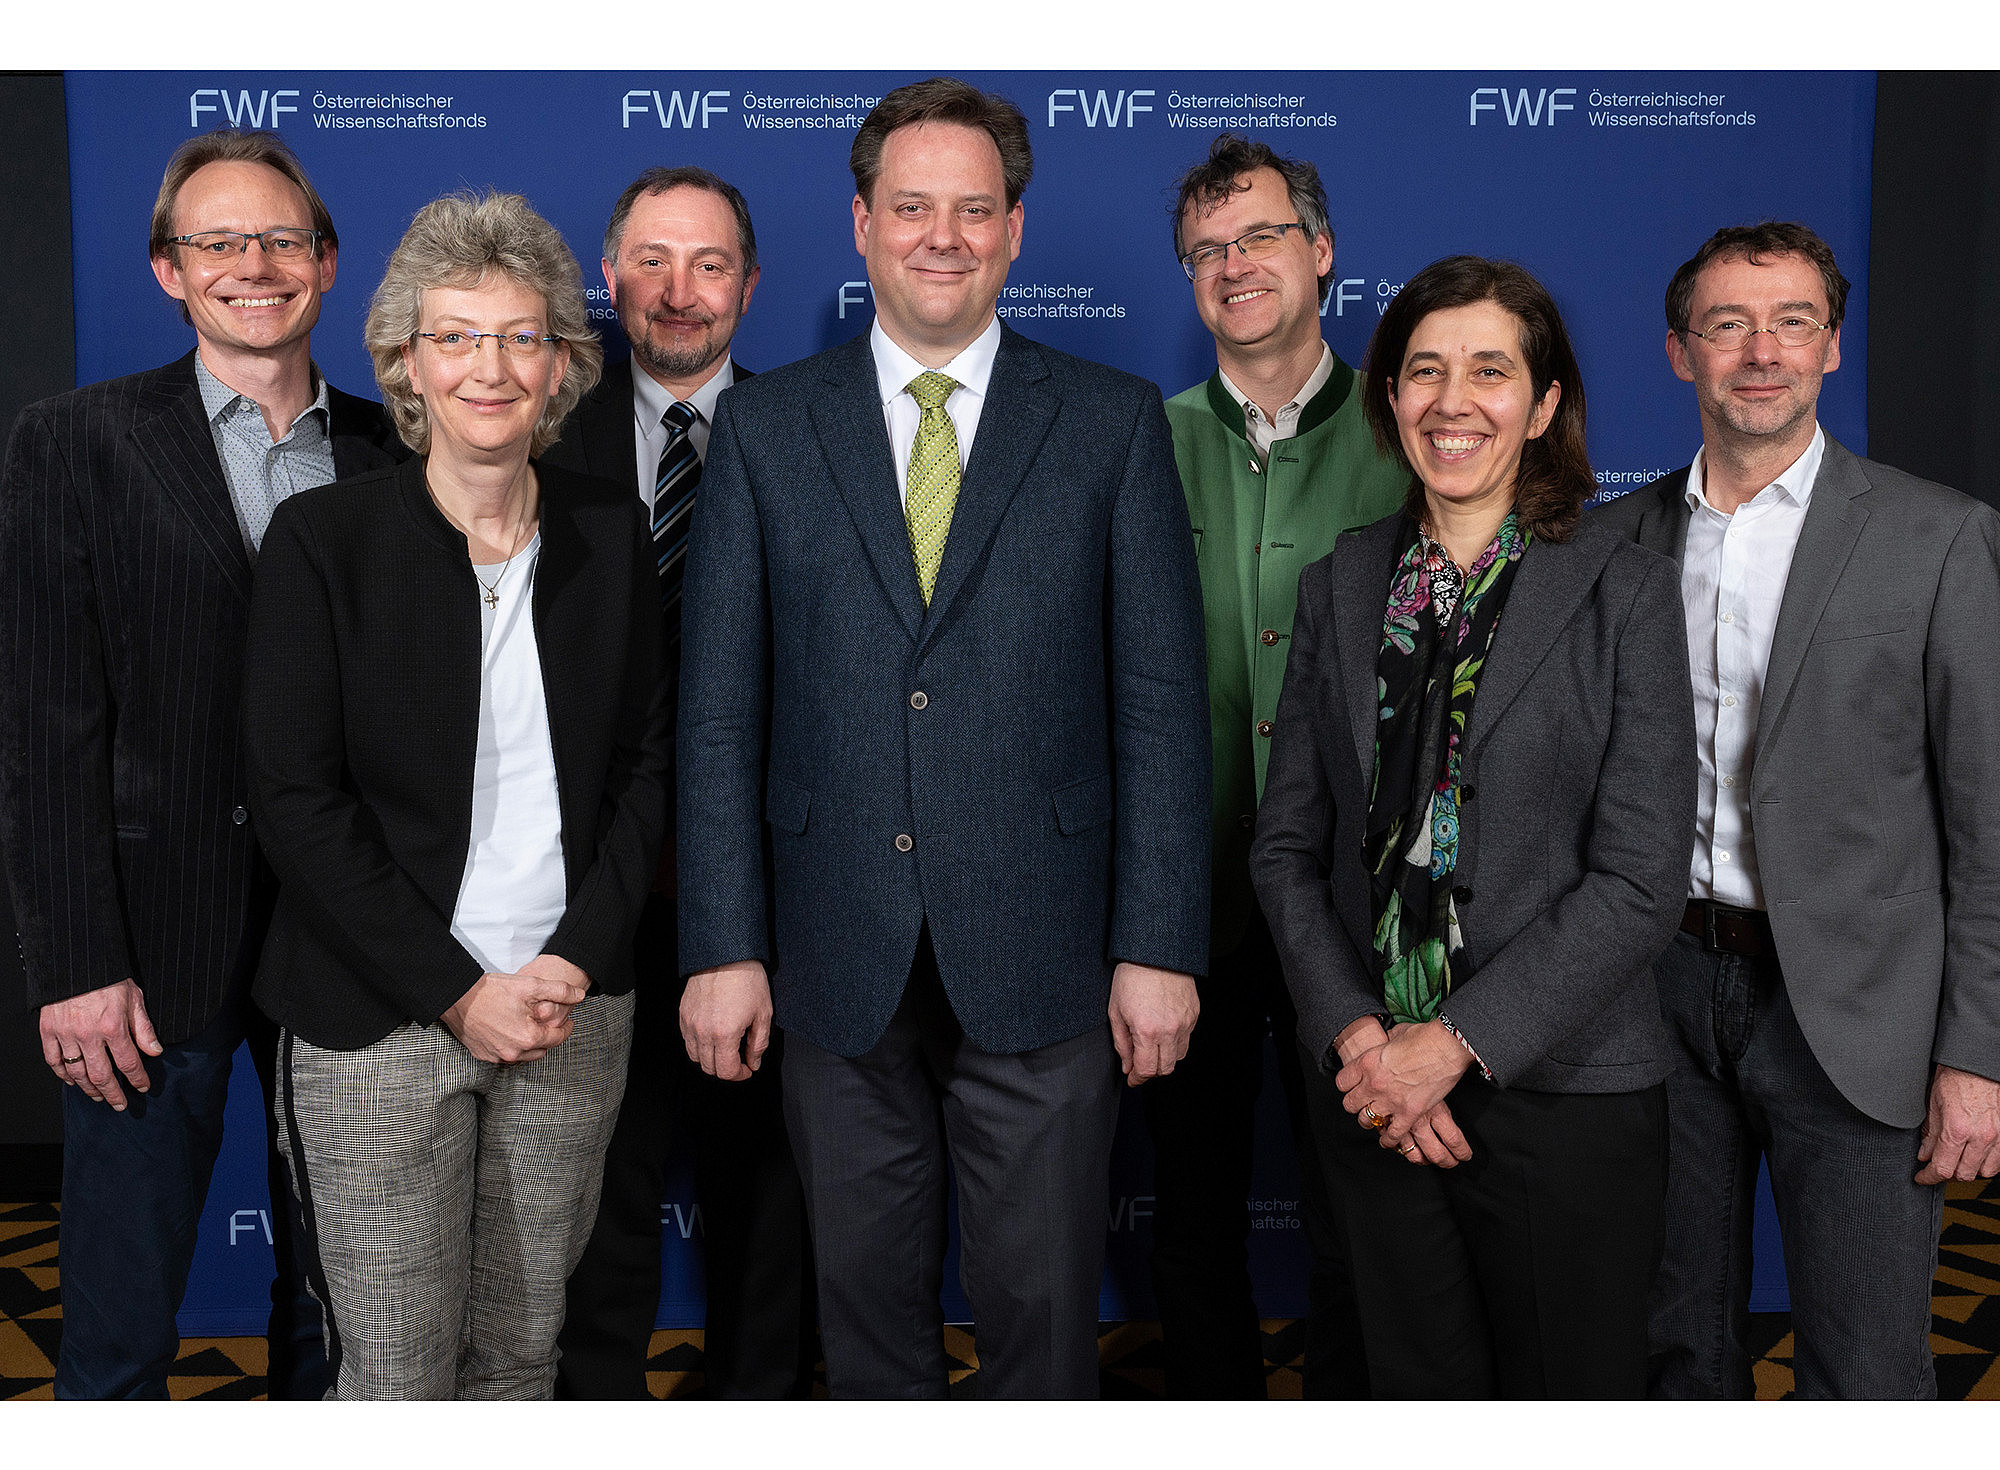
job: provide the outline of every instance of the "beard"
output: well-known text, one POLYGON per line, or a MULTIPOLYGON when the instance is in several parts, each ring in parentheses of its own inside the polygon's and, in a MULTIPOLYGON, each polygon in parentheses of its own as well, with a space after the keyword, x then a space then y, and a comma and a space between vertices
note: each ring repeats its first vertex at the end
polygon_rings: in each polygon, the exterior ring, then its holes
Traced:
MULTIPOLYGON (((702 322, 708 329, 700 338, 665 347, 656 345, 648 332, 630 338, 633 356, 657 379, 685 379, 701 372, 719 360, 728 350, 729 336, 715 332, 715 319, 711 317, 702 322)), ((698 318, 676 317, 678 321, 703 320, 698 318)))

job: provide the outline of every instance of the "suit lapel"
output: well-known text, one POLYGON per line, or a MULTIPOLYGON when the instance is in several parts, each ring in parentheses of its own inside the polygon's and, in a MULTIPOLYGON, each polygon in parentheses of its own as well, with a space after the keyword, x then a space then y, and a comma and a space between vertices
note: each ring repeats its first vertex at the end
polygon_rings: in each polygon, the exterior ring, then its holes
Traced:
POLYGON ((1679 566, 1684 562, 1687 530, 1690 514, 1684 497, 1690 471, 1685 467, 1634 493, 1654 497, 1654 503, 1646 507, 1636 529, 1634 539, 1641 545, 1671 559, 1679 566))
POLYGON ((1764 750, 1801 667, 1808 645, 1869 515, 1858 499, 1870 487, 1854 456, 1829 435, 1791 564, 1774 633, 1753 749, 1764 750))
POLYGON ((1467 734, 1467 750, 1476 749, 1508 710, 1594 584, 1617 543, 1615 538, 1579 535, 1564 544, 1536 541, 1524 552, 1493 635, 1492 644, 1480 674, 1467 734))
POLYGON ((608 367, 598 388, 579 406, 580 440, 588 473, 623 486, 638 487, 640 474, 635 437, 632 368, 629 361, 608 367))
POLYGON ((827 356, 823 375, 827 390, 811 399, 810 412, 826 463, 885 591, 914 640, 923 624, 925 612, 896 483, 894 466, 867 333, 827 356))
POLYGON ((251 565, 208 422, 190 354, 175 364, 141 399, 138 418, 129 433, 137 452, 151 469, 165 497, 221 569, 227 582, 241 596, 249 596, 251 565))
POLYGON ((989 544, 1056 418, 1060 400, 1043 385, 1051 374, 1035 345, 1004 327, 950 526, 938 575, 923 628, 926 638, 937 626, 989 544))
POLYGON ((1372 785, 1376 729, 1379 720, 1378 669, 1387 596, 1393 569, 1391 560, 1405 521, 1397 515, 1353 535, 1337 538, 1329 569, 1333 587, 1333 630, 1345 700, 1364 790, 1372 785))

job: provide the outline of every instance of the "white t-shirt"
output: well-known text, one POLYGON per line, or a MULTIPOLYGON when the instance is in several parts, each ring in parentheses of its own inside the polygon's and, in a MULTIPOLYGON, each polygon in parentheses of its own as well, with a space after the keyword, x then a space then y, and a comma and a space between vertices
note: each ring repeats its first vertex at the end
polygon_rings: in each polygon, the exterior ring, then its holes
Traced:
POLYGON ((513 973, 541 952, 567 906, 556 773, 531 603, 540 534, 504 565, 479 567, 483 646, 470 849, 452 921, 452 933, 490 972, 513 973), (495 606, 485 605, 488 585, 498 594, 495 606))

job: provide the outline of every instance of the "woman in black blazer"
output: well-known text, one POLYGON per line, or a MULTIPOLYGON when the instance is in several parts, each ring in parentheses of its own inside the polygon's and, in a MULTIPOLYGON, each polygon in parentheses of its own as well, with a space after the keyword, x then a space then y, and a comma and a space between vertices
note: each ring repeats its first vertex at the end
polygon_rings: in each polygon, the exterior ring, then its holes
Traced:
POLYGON ((1693 723, 1676 568, 1579 516, 1591 491, 1578 368, 1554 302, 1529 273, 1512 264, 1455 256, 1419 272, 1384 313, 1370 348, 1366 408, 1378 443, 1413 473, 1406 509, 1339 542, 1305 572, 1251 864, 1297 1009, 1316 1140, 1346 1212, 1373 1390, 1383 1397, 1643 1397, 1647 1293, 1663 1236, 1665 1040, 1650 968, 1680 919, 1695 798, 1693 723))
POLYGON ((631 937, 663 837, 668 736, 659 671, 660 601, 642 509, 630 490, 535 463, 600 368, 575 261, 557 233, 517 195, 448 196, 418 211, 371 305, 366 334, 387 405, 416 456, 400 468, 334 483, 283 502, 264 540, 253 601, 244 698, 254 817, 282 888, 256 982, 255 999, 281 1025, 279 1118, 341 1398, 548 1397, 566 1279, 590 1233, 631 1034, 631 937))

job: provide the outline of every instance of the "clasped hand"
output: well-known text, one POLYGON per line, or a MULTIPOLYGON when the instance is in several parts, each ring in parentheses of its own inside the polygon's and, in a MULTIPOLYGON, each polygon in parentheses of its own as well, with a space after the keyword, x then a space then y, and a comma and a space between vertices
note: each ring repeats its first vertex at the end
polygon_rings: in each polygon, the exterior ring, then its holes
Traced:
POLYGON ((556 956, 543 953, 512 974, 487 972, 441 1018, 475 1058, 487 1062, 507 1064, 539 1060, 567 1039, 573 1026, 573 1008, 585 998, 590 979, 579 967, 556 956))
POLYGON ((1437 1022, 1402 1023, 1387 1032, 1372 1015, 1350 1024, 1335 1041, 1342 1066, 1334 1080, 1343 1095, 1343 1107, 1358 1118, 1367 1109, 1390 1120, 1379 1130, 1379 1145, 1398 1152, 1410 1162, 1448 1168, 1473 1157, 1471 1149, 1444 1100, 1472 1063, 1464 1047, 1437 1022))

